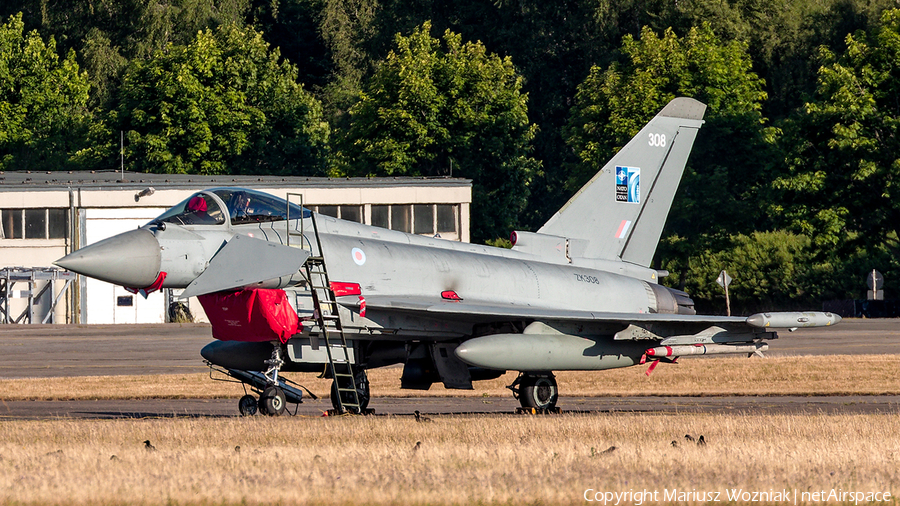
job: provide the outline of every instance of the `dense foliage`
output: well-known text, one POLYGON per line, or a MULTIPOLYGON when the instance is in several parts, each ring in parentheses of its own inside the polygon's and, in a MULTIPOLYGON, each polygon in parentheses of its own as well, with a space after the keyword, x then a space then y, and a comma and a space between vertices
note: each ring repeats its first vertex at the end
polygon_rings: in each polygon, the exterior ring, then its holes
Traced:
POLYGON ((44 170, 68 167, 75 153, 85 146, 79 141, 77 133, 86 127, 89 116, 87 105, 89 85, 86 74, 80 70, 72 50, 65 59, 60 60, 53 38, 45 42, 36 31, 25 33, 21 15, 16 15, 0 26, 0 170, 44 170))
POLYGON ((890 281, 900 277, 898 121, 896 61, 900 61, 900 17, 897 0, 737 0, 621 1, 461 0, 401 2, 396 0, 73 0, 7 0, 0 9, 0 125, 0 167, 6 170, 104 169, 115 167, 121 131, 125 136, 128 169, 201 173, 370 174, 449 175, 469 177, 474 181, 473 236, 480 240, 505 237, 510 227, 538 228, 617 147, 674 95, 690 95, 710 105, 654 264, 673 273, 665 282, 688 289, 708 303, 718 303, 713 274, 725 267, 733 274, 738 307, 813 306, 826 297, 858 297, 864 288, 861 274, 875 267, 886 274, 888 296, 896 296, 890 281))
POLYGON ((350 127, 342 144, 342 160, 348 173, 358 175, 456 176, 473 179, 472 237, 481 241, 504 235, 515 226, 517 217, 527 202, 529 182, 540 164, 528 155, 536 127, 528 121, 527 97, 521 93, 522 78, 516 72, 510 59, 488 54, 481 43, 462 43, 460 35, 448 31, 440 41, 430 35, 431 23, 426 23, 407 37, 397 35, 396 50, 390 52, 350 111, 350 127))
POLYGON ((847 36, 847 50, 839 56, 823 48, 815 96, 787 124, 788 133, 784 140, 788 153, 785 172, 773 182, 779 198, 771 203, 773 212, 784 216, 784 224, 797 232, 811 236, 820 251, 820 262, 843 267, 825 283, 837 293, 847 288, 840 283, 849 277, 858 279, 873 267, 864 262, 845 264, 842 260, 864 254, 876 259, 879 270, 888 265, 895 269, 900 250, 900 104, 900 68, 900 10, 884 12, 882 25, 869 34, 863 32, 847 36))
POLYGON ((201 31, 186 46, 172 46, 166 51, 156 51, 150 58, 134 60, 126 71, 120 90, 119 103, 112 120, 126 135, 133 166, 137 170, 152 172, 214 174, 228 173, 318 175, 324 172, 325 151, 329 130, 318 101, 296 81, 296 70, 288 63, 280 59, 278 51, 271 51, 259 32, 225 25, 213 31, 201 31))

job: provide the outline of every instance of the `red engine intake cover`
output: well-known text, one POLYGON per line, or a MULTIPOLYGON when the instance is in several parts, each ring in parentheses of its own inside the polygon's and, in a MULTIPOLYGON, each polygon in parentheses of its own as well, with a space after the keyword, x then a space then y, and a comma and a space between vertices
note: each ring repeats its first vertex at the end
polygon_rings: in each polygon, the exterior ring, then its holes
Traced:
POLYGON ((303 328, 296 313, 288 302, 285 292, 279 289, 250 289, 233 292, 220 292, 197 296, 212 326, 213 335, 215 339, 226 341, 261 342, 278 341, 285 343, 303 328))

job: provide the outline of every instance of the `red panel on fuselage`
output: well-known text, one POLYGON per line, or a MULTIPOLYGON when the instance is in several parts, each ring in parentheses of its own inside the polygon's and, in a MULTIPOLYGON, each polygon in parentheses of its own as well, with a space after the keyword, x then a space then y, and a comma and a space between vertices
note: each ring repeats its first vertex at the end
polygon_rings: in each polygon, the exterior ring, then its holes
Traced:
POLYGON ((233 292, 220 292, 198 296, 211 324, 214 338, 225 341, 262 342, 277 341, 285 343, 302 328, 296 313, 288 302, 285 292, 279 289, 250 289, 233 292))

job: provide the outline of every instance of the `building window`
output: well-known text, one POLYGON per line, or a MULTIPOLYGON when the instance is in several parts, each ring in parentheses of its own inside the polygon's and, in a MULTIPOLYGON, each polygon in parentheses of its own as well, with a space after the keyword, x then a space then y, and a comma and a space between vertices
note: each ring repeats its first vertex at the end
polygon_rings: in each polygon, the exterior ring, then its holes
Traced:
POLYGON ((444 234, 449 239, 458 240, 459 228, 459 205, 441 204, 416 204, 412 205, 371 205, 371 225, 409 233, 432 236, 444 234))
POLYGON ((389 229, 390 220, 389 216, 390 206, 386 205, 371 205, 371 225, 374 226, 389 229))
POLYGON ((414 206, 414 234, 425 234, 434 235, 434 205, 429 205, 418 204, 414 206))
MULTIPOLYGON (((371 209, 371 216, 369 225, 387 229, 420 235, 437 236, 453 240, 459 240, 459 205, 453 204, 372 204, 371 209)), ((363 206, 351 205, 321 205, 307 207, 323 215, 364 224, 363 213, 363 206)))
POLYGON ((317 212, 321 214, 335 218, 339 218, 339 212, 338 214, 339 206, 328 205, 326 206, 317 206, 317 212))
POLYGON ((412 205, 372 205, 372 216, 371 225, 378 227, 405 232, 407 233, 411 232, 412 212, 412 205))
POLYGON ((66 209, 2 209, 0 213, 0 239, 66 239, 68 226, 68 214, 66 209))
POLYGON ((341 219, 348 221, 351 221, 359 223, 363 222, 362 210, 362 206, 346 205, 340 206, 341 219))
POLYGON ((408 233, 411 232, 411 206, 407 205, 391 205, 391 230, 394 230, 408 233))
POLYGON ((67 237, 68 225, 68 213, 66 209, 48 209, 48 239, 64 239, 67 237))
POLYGON ((24 230, 22 225, 23 221, 23 210, 19 209, 9 209, 0 211, 2 214, 2 220, 0 220, 0 238, 13 239, 20 239, 24 238, 24 230))
POLYGON ((46 215, 46 209, 25 209, 24 212, 25 218, 24 222, 25 228, 25 239, 45 239, 47 234, 46 229, 47 222, 46 215))
POLYGON ((458 223, 458 211, 459 207, 456 205, 446 205, 441 204, 436 205, 437 211, 437 233, 458 233, 459 228, 458 223))
POLYGON ((352 222, 362 223, 362 206, 354 205, 343 205, 339 206, 335 205, 323 205, 319 206, 308 206, 320 214, 352 222))

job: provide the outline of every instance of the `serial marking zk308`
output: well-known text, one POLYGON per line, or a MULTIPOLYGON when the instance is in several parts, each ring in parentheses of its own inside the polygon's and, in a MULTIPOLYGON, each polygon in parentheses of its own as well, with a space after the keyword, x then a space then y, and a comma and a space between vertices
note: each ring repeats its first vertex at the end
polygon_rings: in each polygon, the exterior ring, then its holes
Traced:
POLYGON ((657 284, 661 274, 649 266, 706 107, 693 99, 679 98, 669 103, 537 232, 513 231, 514 248, 508 250, 412 235, 318 215, 270 194, 237 188, 219 188, 199 192, 141 228, 86 247, 58 260, 58 266, 144 292, 162 288, 184 288, 183 297, 198 296, 212 324, 213 341, 200 352, 212 366, 251 386, 260 397, 244 396, 239 405, 242 413, 282 413, 285 402, 301 402, 302 391, 278 376, 280 371, 323 371, 333 377, 332 401, 337 411, 364 412, 370 396, 365 370, 403 363, 402 387, 425 389, 440 381, 448 388, 471 389, 476 380, 495 378, 509 369, 521 372, 512 388, 524 407, 551 409, 559 400, 553 370, 597 370, 676 360, 680 356, 723 353, 758 354, 766 349, 765 340, 777 337, 771 329, 831 325, 841 320, 832 313, 766 313, 745 317, 697 316, 688 294, 657 284))

